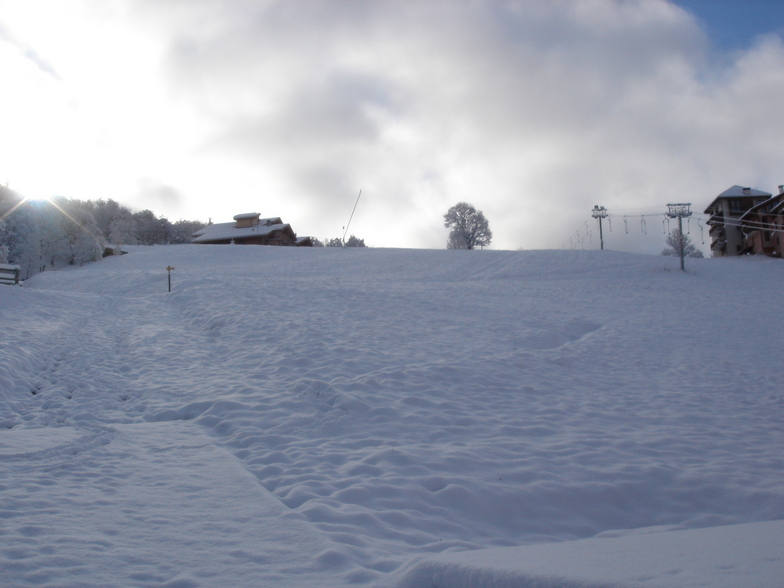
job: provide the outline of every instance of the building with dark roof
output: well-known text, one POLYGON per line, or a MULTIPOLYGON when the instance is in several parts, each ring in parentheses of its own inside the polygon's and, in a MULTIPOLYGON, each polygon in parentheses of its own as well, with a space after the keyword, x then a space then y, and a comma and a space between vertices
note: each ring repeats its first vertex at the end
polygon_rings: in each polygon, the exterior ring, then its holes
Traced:
POLYGON ((711 252, 714 257, 740 255, 746 252, 747 246, 744 236, 741 230, 741 217, 754 207, 766 201, 772 197, 770 193, 738 185, 734 185, 717 196, 711 204, 704 210, 709 216, 707 223, 710 227, 709 233, 711 238, 711 252))

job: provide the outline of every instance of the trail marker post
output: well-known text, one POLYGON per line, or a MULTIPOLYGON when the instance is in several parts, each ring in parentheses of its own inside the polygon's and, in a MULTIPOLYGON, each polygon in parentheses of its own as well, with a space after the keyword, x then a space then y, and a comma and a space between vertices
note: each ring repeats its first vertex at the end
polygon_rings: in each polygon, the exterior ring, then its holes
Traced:
POLYGON ((679 203, 677 204, 668 204, 668 211, 665 215, 669 218, 678 218, 679 240, 680 270, 685 271, 684 256, 684 251, 685 247, 684 238, 682 230, 682 219, 690 217, 692 213, 689 209, 691 203, 679 203))
POLYGON ((175 269, 173 266, 167 266, 166 271, 167 269, 168 279, 168 291, 171 292, 171 271, 175 269))

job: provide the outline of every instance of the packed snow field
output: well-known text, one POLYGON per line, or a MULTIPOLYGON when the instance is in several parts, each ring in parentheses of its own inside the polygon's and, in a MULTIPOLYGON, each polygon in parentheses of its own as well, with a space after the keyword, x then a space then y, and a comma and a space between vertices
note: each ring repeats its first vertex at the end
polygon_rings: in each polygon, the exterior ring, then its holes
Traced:
POLYGON ((687 260, 687 272, 678 271, 678 259, 600 251, 448 251, 184 245, 130 248, 130 254, 68 270, 40 274, 19 287, 0 287, 0 586, 395 586, 606 586, 777 585, 784 572, 780 543, 784 534, 784 393, 780 382, 784 261, 759 258, 687 260), (722 533, 760 542, 756 562, 712 562, 710 572, 656 565, 657 548, 721 539, 722 533), (603 569, 581 572, 558 560, 555 548, 575 566, 578 547, 603 569), (613 571, 613 567, 631 545, 637 545, 637 571, 613 571), (167 293, 166 271, 172 265, 173 292, 167 293))

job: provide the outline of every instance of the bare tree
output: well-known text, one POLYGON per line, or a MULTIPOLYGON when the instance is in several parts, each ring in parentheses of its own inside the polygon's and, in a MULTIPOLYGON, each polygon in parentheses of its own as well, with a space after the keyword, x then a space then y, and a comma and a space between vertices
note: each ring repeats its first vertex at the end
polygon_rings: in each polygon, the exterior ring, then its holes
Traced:
POLYGON ((481 211, 476 210, 471 204, 460 202, 449 209, 444 216, 444 227, 452 229, 447 242, 447 249, 474 249, 478 246, 486 246, 490 244, 492 237, 488 222, 481 211))

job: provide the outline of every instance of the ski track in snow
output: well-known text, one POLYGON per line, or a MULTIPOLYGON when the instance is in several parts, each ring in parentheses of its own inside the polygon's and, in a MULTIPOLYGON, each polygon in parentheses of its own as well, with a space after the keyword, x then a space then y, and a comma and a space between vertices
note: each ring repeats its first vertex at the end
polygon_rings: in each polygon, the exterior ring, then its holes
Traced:
MULTIPOLYGON (((611 530, 659 526, 690 528, 781 519, 784 514, 784 396, 778 383, 780 324, 777 320, 783 273, 779 260, 688 260, 689 272, 677 272, 677 260, 606 252, 481 252, 307 249, 216 246, 133 247, 131 254, 73 270, 41 274, 20 288, 0 288, 0 469, 0 548, 2 585, 19 586, 101 584, 107 571, 85 563, 84 558, 120 550, 120 564, 131 566, 138 555, 140 572, 128 571, 125 585, 216 585, 209 575, 231 556, 203 569, 183 558, 157 559, 132 538, 145 504, 120 495, 128 481, 147 489, 155 482, 142 474, 145 465, 165 471, 140 431, 172 431, 173 452, 189 449, 183 463, 196 463, 199 445, 212 460, 235 463, 228 480, 248 471, 259 484, 253 499, 270 506, 261 517, 292 521, 294 541, 308 534, 316 547, 302 549, 299 578, 287 558, 258 560, 233 585, 253 585, 261 578, 284 586, 316 573, 322 584, 377 584, 416 555, 587 538, 611 530), (52 566, 70 570, 74 583, 52 581, 52 566), (86 515, 93 503, 97 522, 70 520, 67 509, 86 515), (165 266, 174 265, 174 292, 167 294, 165 266), (65 529, 48 541, 47 516, 65 529), (111 514, 119 503, 130 512, 111 514)), ((239 523, 212 530, 217 545, 248 531, 239 523)), ((189 476, 195 468, 172 462, 172 475, 189 476)), ((191 541, 191 552, 213 547, 191 541)), ((164 481, 176 493, 175 479, 164 481)))

